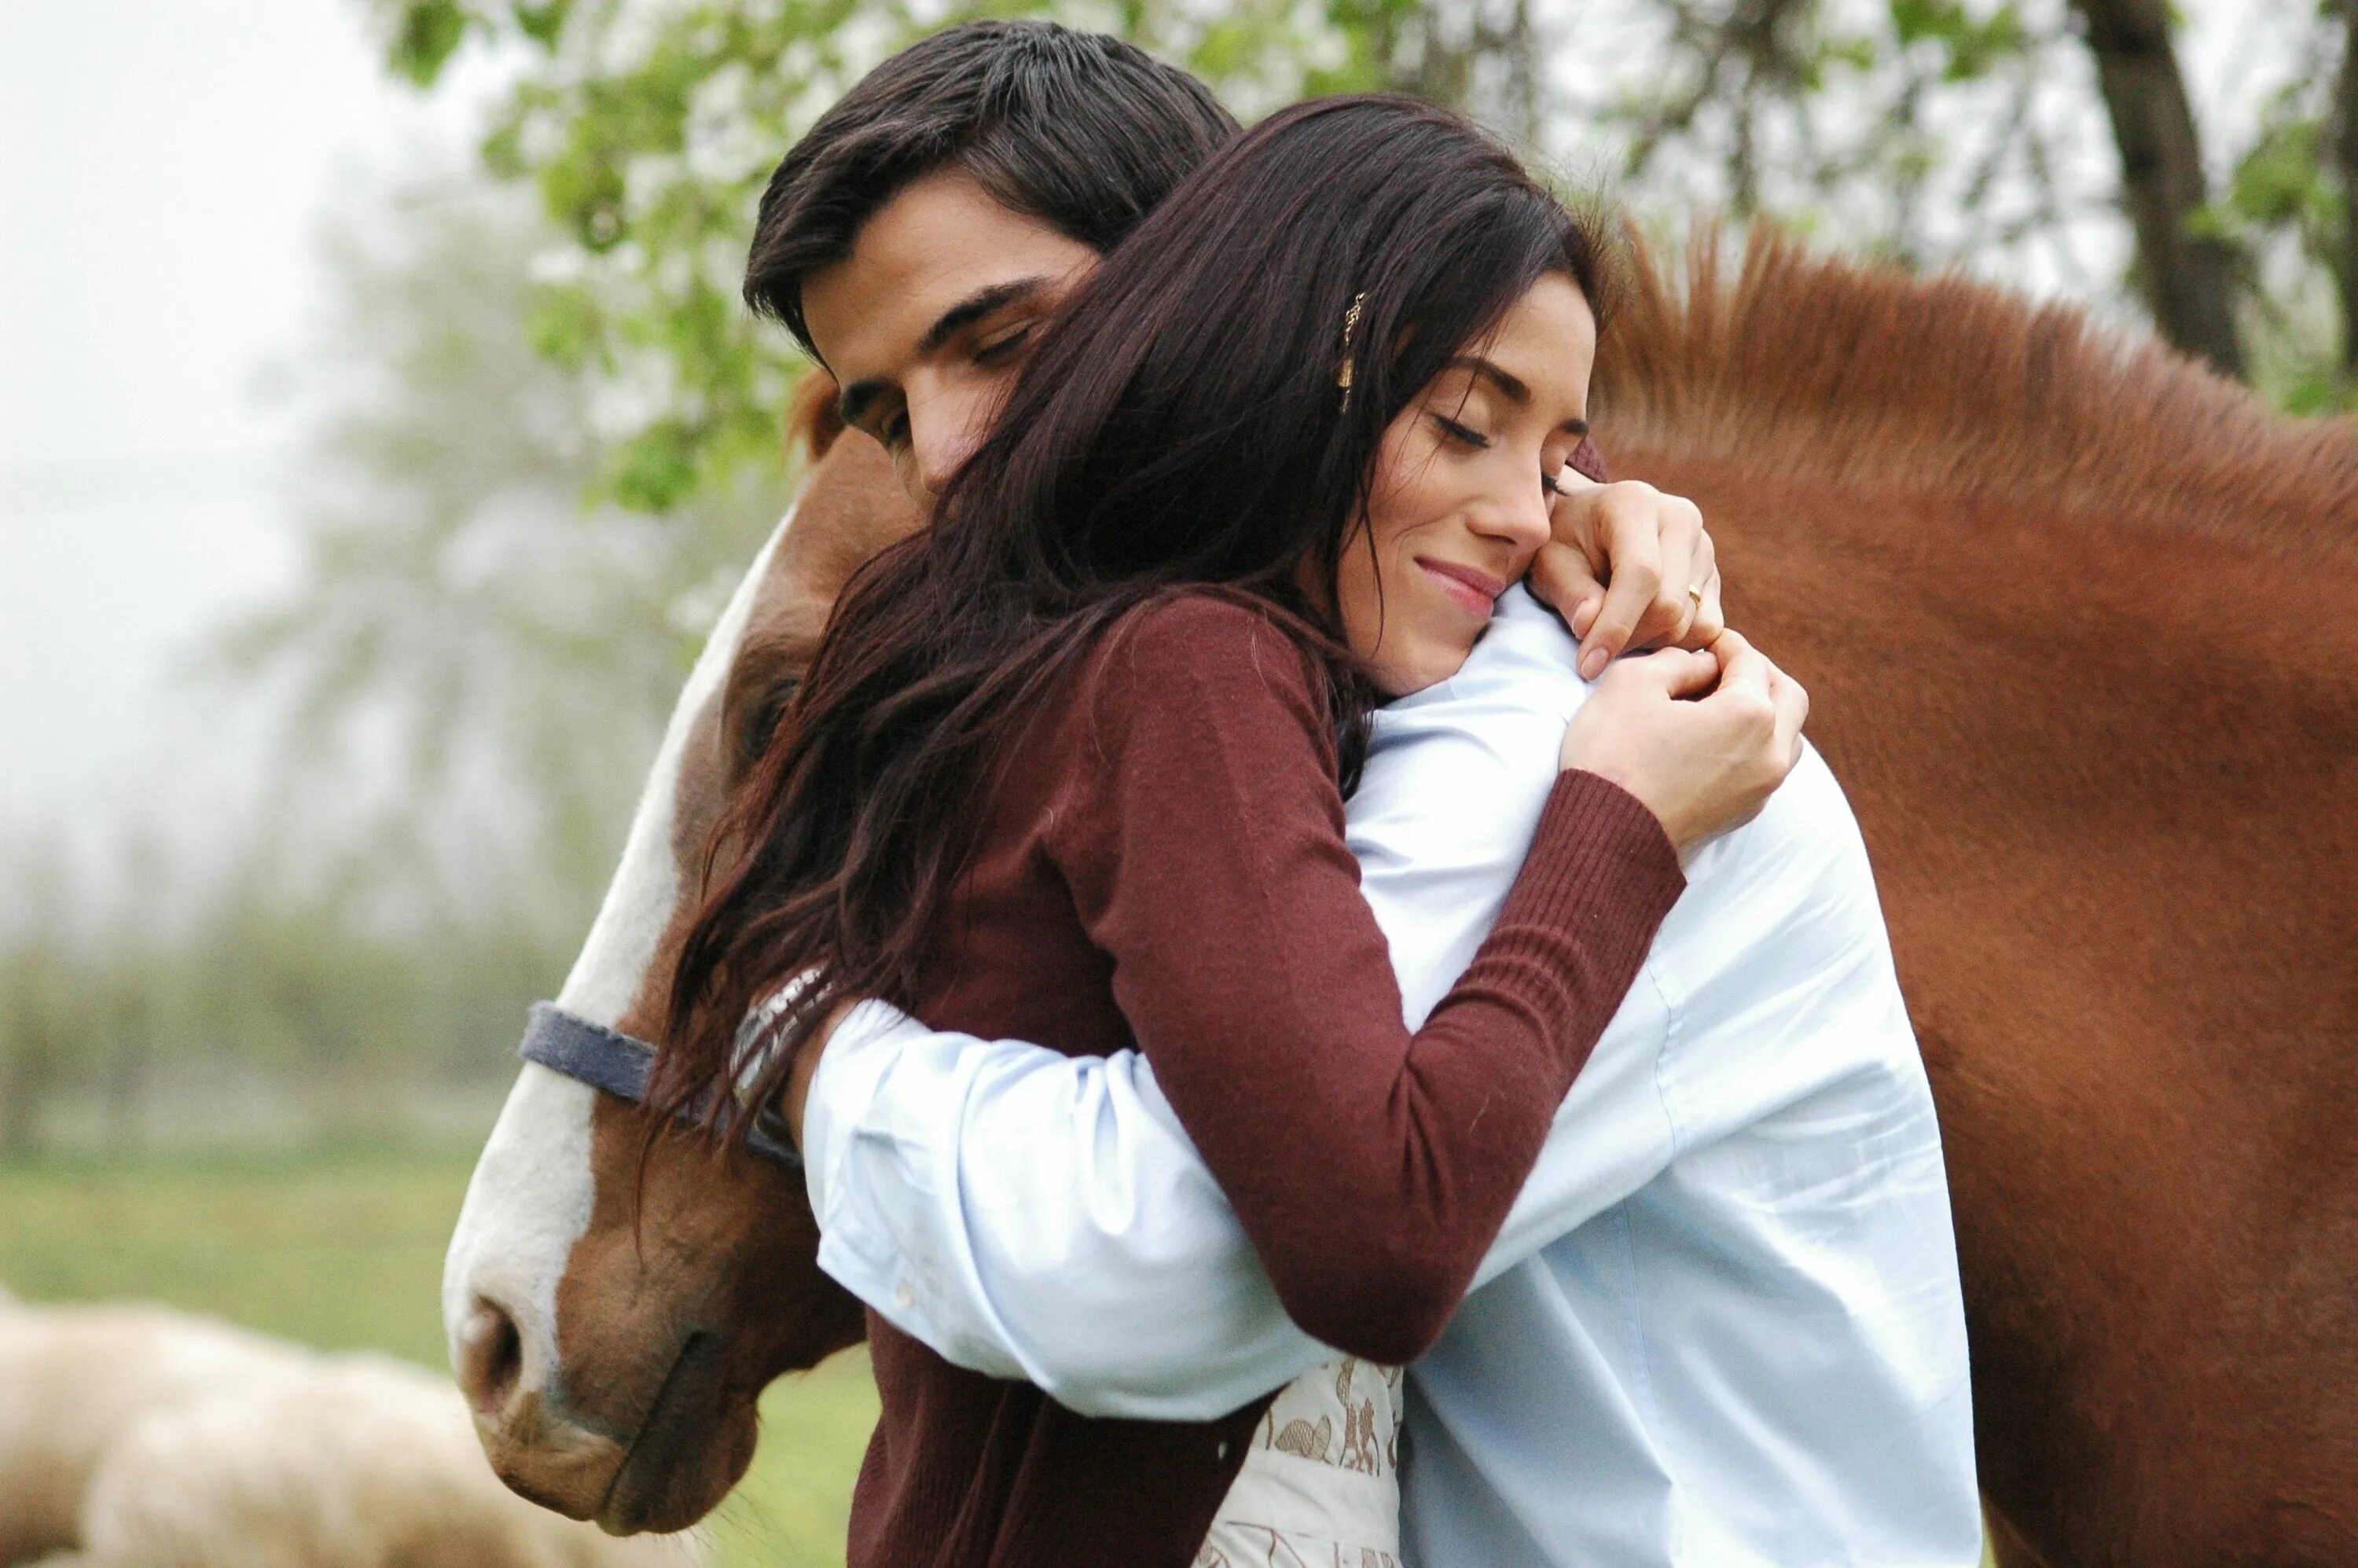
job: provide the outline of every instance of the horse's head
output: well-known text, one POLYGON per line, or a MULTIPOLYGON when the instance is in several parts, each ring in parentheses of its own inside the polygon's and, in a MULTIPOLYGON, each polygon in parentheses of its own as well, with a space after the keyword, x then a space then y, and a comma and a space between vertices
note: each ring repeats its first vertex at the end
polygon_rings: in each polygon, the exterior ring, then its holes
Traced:
MULTIPOLYGON (((720 1152, 703 1135, 651 1124, 641 1107, 535 1065, 525 1065, 475 1171, 445 1266, 444 1312, 454 1363, 494 1469, 523 1496, 616 1531, 681 1529, 711 1510, 742 1473, 753 1451, 757 1396, 780 1373, 809 1367, 860 1336, 860 1307, 815 1267, 817 1235, 799 1176, 751 1154, 720 1152)), ((797 403, 796 427, 818 460, 797 503, 738 589, 682 694, 604 904, 558 1000, 569 1012, 646 1039, 661 1029, 675 958, 698 897, 705 838, 731 785, 765 744, 784 701, 813 654, 836 595, 860 563, 918 524, 881 449, 862 437, 837 441, 822 377, 797 403)))

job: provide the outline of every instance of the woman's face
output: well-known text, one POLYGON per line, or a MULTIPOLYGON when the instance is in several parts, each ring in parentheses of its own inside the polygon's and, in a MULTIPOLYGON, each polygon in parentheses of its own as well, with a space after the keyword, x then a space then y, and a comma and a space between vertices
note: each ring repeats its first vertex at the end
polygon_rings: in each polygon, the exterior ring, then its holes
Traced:
POLYGON ((1346 546, 1337 574, 1337 601, 1347 638, 1389 695, 1401 696, 1446 679, 1457 671, 1487 625, 1497 597, 1520 578, 1549 534, 1556 478, 1585 434, 1586 394, 1596 342, 1595 318, 1577 286, 1565 275, 1551 272, 1510 308, 1490 336, 1468 347, 1390 423, 1379 447, 1371 484, 1368 527, 1346 546))

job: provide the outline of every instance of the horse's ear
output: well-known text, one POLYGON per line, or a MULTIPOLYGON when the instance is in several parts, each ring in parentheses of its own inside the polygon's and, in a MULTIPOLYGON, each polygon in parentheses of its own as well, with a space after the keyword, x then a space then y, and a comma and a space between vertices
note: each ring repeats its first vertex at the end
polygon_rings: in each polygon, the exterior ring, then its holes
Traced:
POLYGON ((847 427, 838 412, 837 382, 825 371, 814 368, 800 378, 790 398, 785 423, 785 434, 790 454, 794 444, 801 443, 811 461, 823 458, 847 427))

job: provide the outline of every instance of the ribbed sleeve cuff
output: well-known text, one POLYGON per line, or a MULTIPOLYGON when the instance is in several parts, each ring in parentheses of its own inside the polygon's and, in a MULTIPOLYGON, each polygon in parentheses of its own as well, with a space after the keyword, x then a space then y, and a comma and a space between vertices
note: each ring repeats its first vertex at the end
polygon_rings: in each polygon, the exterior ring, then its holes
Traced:
POLYGON ((1538 959, 1562 987, 1550 1011, 1565 1027, 1558 1046, 1580 1060, 1619 1005, 1663 920, 1687 885, 1676 852, 1656 816, 1636 797, 1597 774, 1576 770, 1561 773, 1546 804, 1521 871, 1503 909, 1487 950, 1506 958, 1538 959))
POLYGON ((1646 949, 1665 915, 1686 887, 1676 851, 1655 814, 1629 793, 1596 773, 1569 769, 1560 774, 1541 816, 1524 868, 1501 914, 1500 925, 1536 925, 1622 951, 1646 949))

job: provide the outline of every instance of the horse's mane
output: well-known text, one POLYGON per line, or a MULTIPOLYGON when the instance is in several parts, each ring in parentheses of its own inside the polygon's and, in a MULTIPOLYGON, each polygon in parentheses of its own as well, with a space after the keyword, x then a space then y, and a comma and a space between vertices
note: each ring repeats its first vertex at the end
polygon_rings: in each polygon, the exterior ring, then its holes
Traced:
POLYGON ((1767 476, 2080 514, 2165 527, 2206 529, 2300 552, 2358 546, 2358 420, 2288 420, 2242 388, 2161 345, 2100 329, 2077 307, 2035 304, 1955 275, 1924 277, 1812 256, 1793 241, 1756 225, 1731 282, 1717 232, 1704 230, 1687 249, 1683 269, 1656 257, 1641 240, 1599 351, 1597 418, 1613 452, 1735 460, 1767 476))

